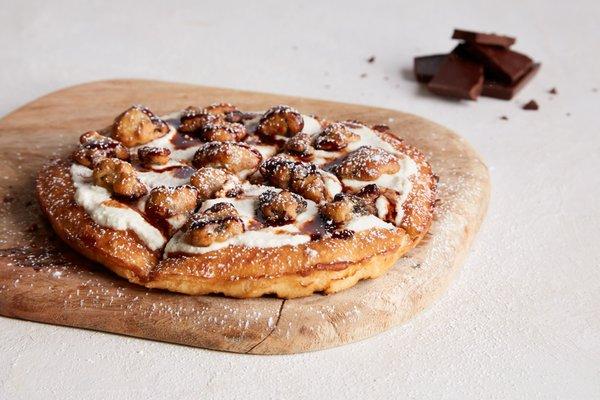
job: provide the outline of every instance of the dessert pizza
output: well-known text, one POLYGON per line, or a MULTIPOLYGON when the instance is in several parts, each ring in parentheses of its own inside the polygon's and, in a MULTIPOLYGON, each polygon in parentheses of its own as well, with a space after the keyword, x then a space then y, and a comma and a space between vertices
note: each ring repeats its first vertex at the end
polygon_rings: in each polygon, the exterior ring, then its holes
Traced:
POLYGON ((159 118, 143 106, 133 106, 119 115, 108 129, 84 133, 70 158, 52 161, 41 170, 36 183, 39 203, 58 235, 77 251, 136 284, 190 294, 218 293, 241 298, 271 294, 285 298, 304 296, 317 292, 332 293, 355 285, 359 280, 380 276, 425 235, 433 219, 436 179, 423 155, 381 125, 370 127, 355 121, 333 122, 300 113, 289 106, 276 106, 263 113, 241 111, 229 104, 217 104, 202 108, 192 107, 159 118))

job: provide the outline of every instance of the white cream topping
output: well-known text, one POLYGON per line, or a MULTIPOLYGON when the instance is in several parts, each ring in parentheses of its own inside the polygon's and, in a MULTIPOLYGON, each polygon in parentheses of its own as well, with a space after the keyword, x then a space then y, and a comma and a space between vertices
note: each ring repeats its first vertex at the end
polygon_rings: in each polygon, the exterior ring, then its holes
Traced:
POLYGON ((352 132, 360 136, 360 140, 353 142, 349 143, 346 149, 349 151, 353 151, 363 146, 369 146, 381 148, 392 154, 397 155, 403 155, 392 145, 386 141, 379 137, 377 133, 371 129, 365 126, 362 126, 358 128, 349 128, 352 132))
POLYGON ((254 148, 257 149, 263 158, 264 161, 277 153, 277 146, 271 145, 253 145, 254 148))
POLYGON ((322 131, 322 127, 320 122, 315 118, 310 116, 304 115, 302 115, 304 123, 304 125, 302 131, 303 133, 307 133, 312 135, 315 134, 319 133, 322 131))
POLYGON ((385 218, 387 215, 389 211, 389 202, 385 196, 379 196, 376 200, 375 204, 377 211, 378 217, 381 218, 385 218))
POLYGON ((262 248, 269 248, 289 245, 293 246, 309 242, 311 239, 309 235, 301 234, 294 234, 293 232, 298 230, 292 225, 290 226, 296 229, 285 228, 291 225, 287 225, 283 227, 270 227, 259 230, 247 231, 222 242, 216 243, 206 247, 201 247, 190 245, 184 241, 181 232, 177 233, 167 244, 165 248, 165 257, 173 253, 178 253, 201 254, 221 249, 230 246, 242 246, 262 248))
POLYGON ((140 181, 145 184, 148 188, 150 190, 156 187, 162 186, 173 187, 184 185, 189 182, 189 178, 179 178, 174 175, 174 171, 170 170, 169 171, 159 172, 152 171, 142 172, 138 172, 137 175, 140 181))
POLYGON ((167 219, 167 221, 173 229, 179 229, 187 222, 189 215, 185 214, 179 214, 181 215, 176 215, 167 219))
POLYGON ((326 190, 332 199, 338 193, 342 192, 342 186, 336 176, 326 171, 320 170, 322 175, 326 190))
POLYGON ((396 227, 389 223, 382 220, 376 216, 372 215, 365 215, 363 216, 359 216, 353 219, 346 224, 346 228, 357 232, 373 228, 382 228, 392 230, 396 229, 396 227))
POLYGON ((110 193, 105 189, 99 186, 93 185, 90 180, 92 175, 92 170, 83 166, 74 163, 71 167, 71 174, 76 190, 74 198, 77 203, 85 209, 85 210, 98 225, 118 230, 131 230, 152 250, 158 250, 164 245, 166 240, 160 231, 150 224, 137 212, 127 206, 119 207, 110 206, 104 202, 111 200, 110 193))

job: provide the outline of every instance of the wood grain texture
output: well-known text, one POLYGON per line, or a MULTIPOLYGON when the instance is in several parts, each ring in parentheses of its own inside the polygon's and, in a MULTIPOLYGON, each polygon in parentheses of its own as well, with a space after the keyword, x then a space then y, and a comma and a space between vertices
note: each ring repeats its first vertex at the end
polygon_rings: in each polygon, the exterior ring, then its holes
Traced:
POLYGON ((0 120, 0 314, 5 316, 98 330, 225 351, 262 354, 296 353, 335 346, 366 338, 400 324, 426 307, 444 291, 460 266, 485 214, 489 197, 489 178, 487 168, 471 147, 461 138, 444 127, 412 115, 386 109, 267 94, 152 81, 118 80, 89 83, 54 92, 19 109, 0 120), (213 296, 189 296, 142 288, 128 283, 82 257, 62 244, 42 216, 34 199, 34 178, 41 165, 50 158, 67 155, 83 131, 108 125, 118 113, 133 103, 142 103, 161 114, 194 104, 203 105, 218 101, 229 101, 243 109, 260 110, 277 103, 290 104, 305 113, 313 113, 329 119, 358 119, 370 124, 386 123, 402 137, 425 153, 439 177, 439 202, 431 232, 418 247, 381 278, 361 282, 353 288, 331 296, 315 295, 303 299, 285 300, 270 298, 242 300, 213 296))

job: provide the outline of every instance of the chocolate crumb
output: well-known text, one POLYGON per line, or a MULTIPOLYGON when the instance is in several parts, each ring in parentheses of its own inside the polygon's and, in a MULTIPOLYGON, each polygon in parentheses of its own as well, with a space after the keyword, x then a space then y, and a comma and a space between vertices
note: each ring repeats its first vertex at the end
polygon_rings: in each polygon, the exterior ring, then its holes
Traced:
POLYGON ((8 194, 3 197, 3 202, 6 203, 10 203, 15 200, 14 196, 8 194))
POLYGON ((375 59, 376 59, 375 56, 372 56, 368 58, 367 61, 369 63, 374 63, 375 59))
POLYGON ((503 115, 499 118, 502 120, 509 120, 509 118, 505 115, 503 115))
POLYGON ((536 101, 532 99, 522 107, 522 109, 527 110, 538 110, 539 108, 539 107, 536 101))
POLYGON ((547 92, 554 95, 558 94, 558 92, 556 88, 554 87, 552 88, 547 92))
POLYGON ((366 73, 362 73, 360 76, 360 78, 364 78, 368 76, 367 75, 366 73))

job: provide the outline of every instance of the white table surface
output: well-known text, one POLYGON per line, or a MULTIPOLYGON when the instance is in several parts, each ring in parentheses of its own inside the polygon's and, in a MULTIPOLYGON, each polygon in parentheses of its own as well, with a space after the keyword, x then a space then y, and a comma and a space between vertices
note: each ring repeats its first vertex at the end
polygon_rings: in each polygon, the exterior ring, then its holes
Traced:
POLYGON ((101 333, 0 318, 0 399, 90 399, 127 398, 164 399, 168 393, 175 398, 447 398, 600 399, 600 3, 596 1, 564 1, 442 2, 421 0, 414 2, 301 2, 185 1, 125 3, 121 2, 3 1, 0 7, 0 115, 48 92, 84 81, 124 77, 150 78, 296 95, 381 106, 416 113, 445 125, 464 135, 484 157, 491 170, 493 190, 489 213, 460 275, 438 302, 407 324, 368 340, 330 350, 291 356, 249 356, 216 352, 101 333), (543 62, 541 72, 519 96, 511 102, 482 98, 479 102, 452 102, 428 95, 409 76, 413 56, 448 51, 455 45, 449 38, 453 27, 493 30, 518 36, 516 48, 543 62), (522 111, 519 106, 533 97, 540 103, 540 111, 522 111), (364 61, 371 55, 377 56, 373 65, 364 61), (555 86, 559 95, 546 93, 555 86))

